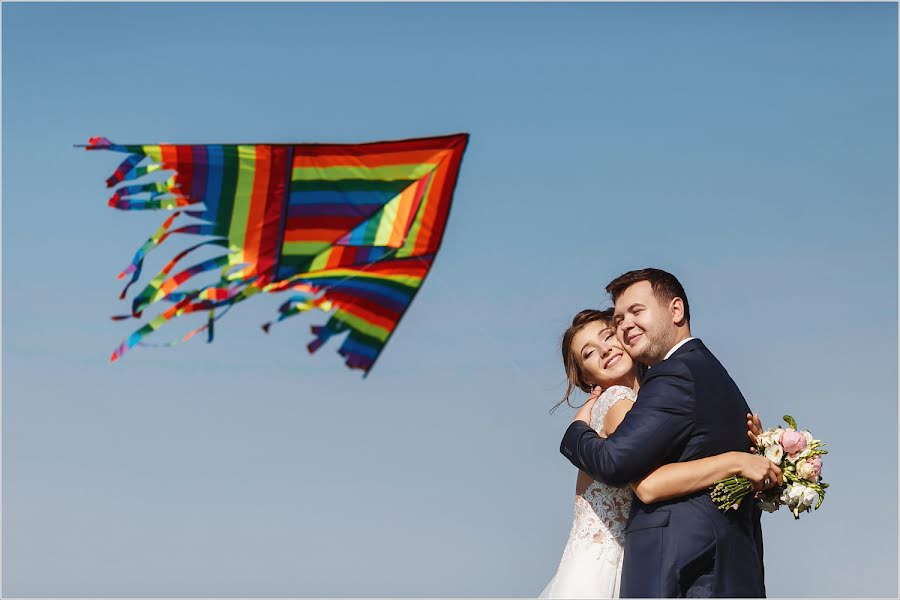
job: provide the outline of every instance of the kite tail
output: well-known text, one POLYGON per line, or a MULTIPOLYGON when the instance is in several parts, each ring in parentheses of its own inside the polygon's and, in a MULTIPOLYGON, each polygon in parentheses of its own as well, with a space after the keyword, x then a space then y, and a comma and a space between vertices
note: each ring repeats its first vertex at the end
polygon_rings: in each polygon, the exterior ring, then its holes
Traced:
POLYGON ((111 357, 110 362, 114 362, 120 358, 126 351, 139 343, 142 338, 151 333, 160 327, 166 322, 176 316, 181 314, 190 301, 191 297, 186 297, 156 317, 144 326, 134 332, 115 349, 111 357))
MULTIPOLYGON (((139 279, 143 261, 147 253, 164 242, 170 235, 175 233, 209 235, 214 234, 214 225, 198 224, 187 225, 169 232, 173 219, 182 213, 179 211, 170 216, 163 224, 136 252, 132 261, 116 278, 121 279, 131 272, 132 278, 120 294, 120 299, 124 299, 129 287, 139 279)), ((225 238, 219 238, 213 241, 219 241, 225 238)))
POLYGON ((149 250, 158 245, 167 237, 169 228, 173 222, 181 213, 177 212, 168 217, 157 231, 153 233, 149 239, 138 249, 130 265, 120 272, 116 279, 123 279, 128 273, 133 273, 133 277, 120 294, 120 299, 124 299, 128 289, 140 276, 144 256, 149 250))
POLYGON ((205 260, 186 269, 169 278, 165 278, 177 262, 187 254, 197 248, 207 244, 226 245, 227 240, 210 240, 196 245, 182 252, 169 262, 160 272, 134 299, 132 305, 132 314, 137 317, 146 306, 167 298, 173 291, 183 283, 198 274, 210 271, 220 267, 227 266, 231 263, 232 255, 228 254, 205 260))
POLYGON ((290 298, 279 307, 279 315, 275 322, 270 321, 263 324, 262 328, 267 334, 273 324, 300 313, 315 309, 319 309, 328 312, 334 308, 334 304, 325 297, 314 298, 306 294, 293 296, 290 298))
POLYGON ((127 157, 119 166, 111 177, 106 180, 107 187, 113 187, 117 184, 132 176, 138 164, 144 160, 145 156, 142 154, 132 154, 127 157))
POLYGON ((111 362, 117 360, 126 351, 136 345, 169 347, 183 343, 205 330, 208 330, 208 343, 213 341, 213 323, 226 314, 233 305, 255 294, 260 289, 253 285, 259 276, 253 276, 237 285, 231 284, 227 286, 212 286, 185 294, 176 304, 133 333, 113 352, 111 362), (183 314, 195 312, 208 309, 209 313, 206 324, 188 332, 178 340, 156 344, 149 344, 141 340, 161 327, 166 323, 183 314), (215 309, 225 307, 223 311, 215 316, 215 309))

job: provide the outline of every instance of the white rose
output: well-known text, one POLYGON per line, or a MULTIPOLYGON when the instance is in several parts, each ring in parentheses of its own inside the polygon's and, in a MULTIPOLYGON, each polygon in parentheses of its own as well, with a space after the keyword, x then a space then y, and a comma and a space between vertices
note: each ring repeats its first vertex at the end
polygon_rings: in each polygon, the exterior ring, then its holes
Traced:
POLYGON ((768 447, 774 445, 780 445, 779 439, 783 430, 780 427, 772 430, 767 430, 758 436, 759 445, 763 447, 768 447))
POLYGON ((784 491, 782 495, 781 500, 791 508, 793 512, 803 511, 810 507, 816 502, 818 495, 816 491, 804 485, 795 483, 788 486, 784 491))
POLYGON ((802 495, 801 486, 800 484, 791 483, 782 491, 781 501, 791 508, 795 507, 799 504, 799 500, 802 495))
POLYGON ((818 481, 819 477, 814 466, 808 461, 804 459, 799 461, 796 465, 796 469, 797 473, 800 477, 809 481, 816 482, 818 481))
POLYGON ((763 432, 757 436, 758 444, 759 447, 767 448, 773 443, 771 433, 767 432, 763 432))
POLYGON ((811 507, 815 505, 819 497, 817 492, 813 489, 804 485, 803 497, 802 501, 804 507, 811 507))
POLYGON ((783 449, 780 444, 774 444, 766 447, 765 452, 765 457, 767 458, 777 465, 780 465, 783 457, 784 453, 783 449))

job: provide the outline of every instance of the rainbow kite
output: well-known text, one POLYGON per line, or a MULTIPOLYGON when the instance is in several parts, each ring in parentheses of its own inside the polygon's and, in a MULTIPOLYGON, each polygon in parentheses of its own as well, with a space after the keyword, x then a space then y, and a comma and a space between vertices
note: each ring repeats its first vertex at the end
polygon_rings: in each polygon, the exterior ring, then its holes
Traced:
POLYGON ((140 318, 145 308, 163 300, 173 304, 132 334, 111 354, 113 362, 145 337, 168 321, 188 312, 208 311, 207 323, 167 346, 179 343, 206 329, 211 342, 214 322, 237 303, 260 292, 295 292, 280 308, 279 320, 315 308, 332 313, 325 325, 312 327, 314 338, 307 348, 313 353, 332 335, 348 333, 339 349, 348 366, 368 373, 427 276, 441 243, 468 134, 356 145, 342 144, 120 145, 103 138, 91 138, 86 150, 110 150, 129 154, 106 183, 114 191, 108 206, 122 210, 177 209, 137 251, 131 264, 118 277, 132 276, 119 298, 139 279, 145 255, 175 233, 208 237, 182 250, 133 298, 131 313, 113 319, 140 318), (176 264, 197 248, 219 246, 225 252, 173 273, 176 264), (180 287, 197 274, 219 270, 219 282, 186 291, 180 287), (197 220, 172 229, 174 221, 183 214, 197 220))

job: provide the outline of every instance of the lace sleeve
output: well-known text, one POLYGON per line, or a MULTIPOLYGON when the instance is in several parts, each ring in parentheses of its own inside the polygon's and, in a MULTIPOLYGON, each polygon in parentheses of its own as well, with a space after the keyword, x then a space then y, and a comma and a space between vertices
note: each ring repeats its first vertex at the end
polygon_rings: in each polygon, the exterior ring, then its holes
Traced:
POLYGON ((636 397, 635 392, 631 389, 624 386, 614 386, 608 389, 610 399, 609 397, 608 406, 610 407, 619 401, 625 399, 634 402, 636 397))
POLYGON ((611 407, 619 401, 624 399, 634 402, 636 396, 633 390, 624 386, 612 386, 603 392, 593 407, 591 418, 591 425, 595 430, 599 432, 603 429, 603 425, 606 415, 611 407))

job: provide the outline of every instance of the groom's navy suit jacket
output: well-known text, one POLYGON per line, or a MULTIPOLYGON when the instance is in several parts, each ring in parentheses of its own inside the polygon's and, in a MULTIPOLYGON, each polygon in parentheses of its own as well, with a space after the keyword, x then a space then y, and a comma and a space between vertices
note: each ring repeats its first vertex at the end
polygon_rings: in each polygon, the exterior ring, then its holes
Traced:
MULTIPOLYGON (((609 439, 602 438, 582 421, 574 421, 564 436, 560 450, 577 467, 604 483, 621 486, 640 478, 661 464, 687 461, 731 451, 746 451, 749 444, 746 432, 747 403, 726 370, 698 338, 684 343, 667 359, 653 366, 645 375, 635 404, 609 439)), ((647 505, 635 497, 626 527, 621 597, 765 597, 760 511, 750 497, 744 499, 738 510, 720 512, 706 490, 678 498, 647 505)))

